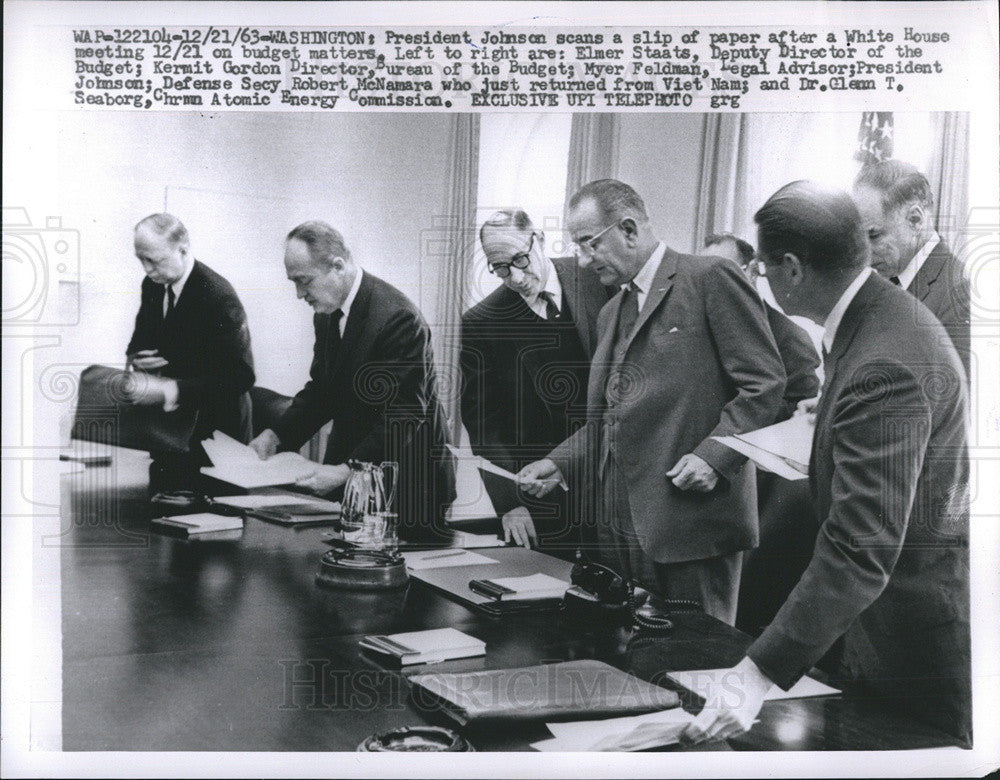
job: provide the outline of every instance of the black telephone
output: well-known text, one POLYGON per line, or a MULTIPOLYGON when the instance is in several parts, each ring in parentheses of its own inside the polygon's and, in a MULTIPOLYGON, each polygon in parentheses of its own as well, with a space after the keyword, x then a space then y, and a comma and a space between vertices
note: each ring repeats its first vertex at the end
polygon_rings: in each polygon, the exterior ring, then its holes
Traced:
MULTIPOLYGON (((669 617, 644 610, 648 594, 640 589, 608 567, 583 560, 581 553, 577 551, 577 561, 571 572, 572 586, 566 591, 561 608, 564 618, 569 622, 590 628, 605 628, 610 629, 634 627, 646 631, 669 631, 675 626, 669 617)), ((699 602, 691 600, 670 600, 662 603, 672 609, 702 610, 699 602)))

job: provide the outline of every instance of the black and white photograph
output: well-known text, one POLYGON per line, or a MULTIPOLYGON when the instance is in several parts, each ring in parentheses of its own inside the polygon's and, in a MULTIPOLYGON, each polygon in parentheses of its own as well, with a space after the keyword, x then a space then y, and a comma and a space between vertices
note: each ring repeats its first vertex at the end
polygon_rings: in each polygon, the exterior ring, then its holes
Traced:
POLYGON ((1000 765, 998 447, 1000 237, 996 5, 983 2, 875 3, 80 3, 15 1, 5 4, 3 271, 3 764, 9 777, 86 776, 750 776, 984 776, 1000 765))

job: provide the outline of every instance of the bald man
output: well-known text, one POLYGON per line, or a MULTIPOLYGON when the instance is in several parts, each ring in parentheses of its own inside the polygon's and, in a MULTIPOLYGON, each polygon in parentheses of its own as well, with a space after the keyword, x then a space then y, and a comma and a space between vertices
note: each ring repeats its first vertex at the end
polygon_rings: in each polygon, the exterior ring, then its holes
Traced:
POLYGON ((136 383, 130 400, 136 404, 162 407, 167 414, 184 407, 198 411, 198 420, 190 442, 190 455, 178 457, 155 452, 150 481, 161 487, 189 487, 197 475, 197 467, 208 463, 199 442, 218 430, 247 443, 251 434, 251 409, 248 391, 256 381, 246 313, 230 282, 194 257, 187 228, 175 216, 160 212, 144 218, 135 226, 134 249, 146 275, 142 283, 140 308, 136 318, 134 331, 126 351, 128 364, 135 372, 143 372, 145 381, 136 383))

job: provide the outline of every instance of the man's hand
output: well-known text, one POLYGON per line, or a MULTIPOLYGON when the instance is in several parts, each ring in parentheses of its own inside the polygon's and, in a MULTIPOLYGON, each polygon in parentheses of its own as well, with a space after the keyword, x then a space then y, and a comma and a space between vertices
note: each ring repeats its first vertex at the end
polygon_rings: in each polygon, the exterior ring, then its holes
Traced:
POLYGON ((690 453, 683 456, 666 474, 677 488, 684 490, 692 490, 698 492, 709 492, 716 486, 719 476, 713 467, 697 455, 690 453))
POLYGON ((706 700, 705 707, 693 722, 689 724, 681 735, 682 741, 695 744, 716 740, 724 740, 749 730, 762 706, 764 697, 774 684, 749 657, 745 657, 740 663, 723 673, 722 677, 706 691, 698 691, 706 700))
POLYGON ((250 442, 248 446, 254 450, 260 459, 265 460, 276 453, 280 445, 280 441, 277 435, 270 429, 266 429, 250 442))
POLYGON ((128 402, 136 405, 151 406, 163 405, 167 397, 168 385, 175 385, 174 380, 166 379, 150 374, 141 373, 130 375, 123 392, 128 402))
POLYGON ((529 494, 536 497, 542 497, 548 494, 555 486, 566 483, 560 471, 554 462, 547 457, 529 464, 522 469, 517 475, 518 484, 529 494))
POLYGON ((316 470, 310 474, 296 481, 296 486, 309 491, 317 495, 326 495, 345 484, 349 474, 349 467, 343 463, 336 465, 317 465, 316 470))
POLYGON ((809 423, 815 426, 816 418, 816 410, 819 400, 819 396, 814 398, 804 399, 798 402, 794 416, 797 417, 803 416, 807 417, 809 423))
POLYGON ((158 350, 141 350, 133 354, 130 359, 130 363, 133 368, 139 371, 147 372, 157 370, 169 365, 168 361, 158 354, 158 350))
POLYGON ((528 548, 537 546, 538 540, 537 533, 530 514, 526 507, 518 506, 502 516, 502 524, 504 531, 504 542, 510 542, 512 538, 515 544, 528 548))

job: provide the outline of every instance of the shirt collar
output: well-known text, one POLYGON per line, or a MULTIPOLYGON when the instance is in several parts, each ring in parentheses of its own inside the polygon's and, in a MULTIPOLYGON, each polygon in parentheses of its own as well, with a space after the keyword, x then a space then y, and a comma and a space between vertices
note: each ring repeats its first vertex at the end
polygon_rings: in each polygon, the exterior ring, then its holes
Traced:
MULTIPOLYGON (((648 294, 657 271, 665 254, 667 248, 665 242, 659 242, 656 248, 640 270, 631 281, 638 289, 641 295, 648 294)), ((628 282, 622 286, 623 289, 628 286, 628 282)))
POLYGON ((903 270, 898 275, 900 285, 903 289, 907 289, 930 254, 941 240, 939 234, 935 231, 930 238, 914 256, 903 270))
POLYGON ((184 286, 192 271, 195 261, 192 255, 187 255, 187 263, 183 273, 179 280, 174 282, 169 285, 165 285, 165 289, 168 286, 173 289, 175 302, 179 299, 184 286))
POLYGON ((539 294, 529 299, 527 296, 521 296, 527 305, 534 311, 544 318, 546 309, 545 301, 541 293, 549 293, 556 307, 561 311, 562 309, 562 295, 561 286, 555 266, 549 257, 543 257, 543 262, 548 265, 548 273, 546 282, 539 294))
POLYGON ((341 323, 341 330, 345 326, 350 312, 350 309, 355 299, 361 284, 363 273, 363 269, 358 265, 353 283, 343 304, 339 307, 342 312, 341 323))
POLYGON ((837 330, 844 315, 851 302, 872 272, 871 267, 866 267, 860 272, 842 294, 834 307, 828 315, 824 323, 824 332, 822 340, 823 346, 828 354, 832 349, 837 330))

